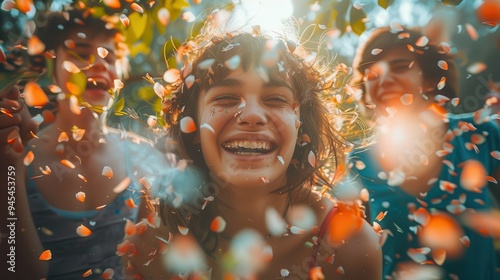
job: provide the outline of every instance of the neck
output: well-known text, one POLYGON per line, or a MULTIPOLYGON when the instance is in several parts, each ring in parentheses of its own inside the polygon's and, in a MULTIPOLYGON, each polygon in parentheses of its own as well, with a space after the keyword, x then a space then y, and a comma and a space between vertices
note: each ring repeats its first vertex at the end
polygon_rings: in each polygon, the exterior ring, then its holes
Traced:
POLYGON ((226 234, 233 236, 243 229, 250 228, 258 231, 263 236, 269 235, 269 230, 266 224, 266 213, 270 207, 278 213, 280 217, 284 215, 285 209, 288 202, 288 193, 272 192, 272 189, 264 187, 246 188, 239 188, 235 186, 228 186, 221 190, 217 197, 222 203, 218 210, 220 215, 226 220, 227 224, 226 234))
POLYGON ((59 129, 68 132, 75 126, 79 128, 84 129, 88 131, 100 130, 101 129, 98 118, 93 114, 95 114, 91 109, 85 108, 81 109, 79 114, 74 112, 70 109, 69 100, 61 100, 58 105, 58 111, 54 125, 59 129))

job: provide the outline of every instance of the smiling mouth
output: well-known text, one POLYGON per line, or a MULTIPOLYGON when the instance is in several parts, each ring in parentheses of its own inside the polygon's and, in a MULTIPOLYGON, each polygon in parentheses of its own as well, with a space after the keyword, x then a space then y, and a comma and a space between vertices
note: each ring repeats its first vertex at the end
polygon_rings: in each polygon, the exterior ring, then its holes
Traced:
POLYGON ((233 141, 227 142, 222 145, 224 149, 232 153, 243 155, 262 155, 270 153, 276 149, 275 145, 273 143, 266 141, 258 141, 241 140, 237 141, 233 141))
POLYGON ((390 100, 399 99, 401 98, 402 94, 398 93, 384 93, 386 94, 381 94, 379 98, 382 101, 386 101, 390 100))
POLYGON ((103 78, 89 78, 87 84, 87 89, 95 89, 107 91, 111 88, 111 86, 107 80, 103 78))

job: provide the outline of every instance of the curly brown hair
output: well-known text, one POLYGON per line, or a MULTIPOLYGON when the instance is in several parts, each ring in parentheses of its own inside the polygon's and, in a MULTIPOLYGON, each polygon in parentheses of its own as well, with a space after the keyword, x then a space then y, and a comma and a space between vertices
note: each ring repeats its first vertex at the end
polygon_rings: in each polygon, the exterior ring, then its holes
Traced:
POLYGON ((252 67, 265 69, 269 80, 278 80, 291 85, 300 107, 301 127, 299 131, 299 140, 287 172, 287 184, 274 192, 288 194, 288 205, 292 205, 292 192, 304 188, 332 186, 332 177, 325 166, 328 161, 335 165, 344 163, 344 158, 349 145, 332 126, 331 119, 339 116, 330 110, 334 107, 332 95, 341 90, 334 85, 339 72, 319 58, 308 60, 308 53, 284 37, 277 39, 257 32, 259 28, 254 28, 254 33, 225 34, 221 36, 215 36, 206 31, 181 47, 187 59, 182 74, 182 80, 172 84, 168 88, 174 92, 164 100, 164 113, 169 136, 175 144, 174 150, 181 158, 190 160, 195 170, 194 176, 199 178, 197 186, 189 187, 184 183, 174 187, 174 193, 163 198, 161 214, 163 221, 174 232, 180 225, 189 228, 208 254, 214 251, 217 245, 218 235, 209 231, 210 223, 217 214, 213 203, 209 203, 201 212, 204 199, 211 193, 216 194, 219 179, 212 175, 203 158, 198 133, 182 133, 179 120, 188 116, 197 121, 197 103, 201 90, 210 88, 214 82, 223 79, 233 71, 225 66, 224 62, 238 54, 241 59, 240 66, 245 72, 252 67), (272 66, 266 60, 267 44, 273 39, 273 49, 280 56, 272 66), (180 206, 174 204, 177 196, 188 197, 196 197, 191 201, 186 201, 180 206), (313 167, 308 161, 309 152, 314 152, 318 164, 313 167), (212 59, 211 67, 199 67, 212 59), (194 78, 194 83, 186 83, 187 77, 194 78))

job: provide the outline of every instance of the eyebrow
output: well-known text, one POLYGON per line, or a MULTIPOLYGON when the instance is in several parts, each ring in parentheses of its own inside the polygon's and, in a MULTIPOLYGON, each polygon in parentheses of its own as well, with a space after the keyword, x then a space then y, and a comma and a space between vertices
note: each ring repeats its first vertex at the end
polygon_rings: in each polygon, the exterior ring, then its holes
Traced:
MULTIPOLYGON (((214 83, 210 88, 221 87, 240 87, 243 85, 241 81, 236 79, 224 79, 214 83)), ((285 87, 289 89, 292 93, 294 92, 291 86, 287 83, 283 81, 279 80, 272 80, 262 86, 265 88, 280 87, 285 87)))
POLYGON ((395 63, 406 62, 410 62, 414 60, 414 59, 401 58, 397 58, 388 62, 391 63, 395 63))

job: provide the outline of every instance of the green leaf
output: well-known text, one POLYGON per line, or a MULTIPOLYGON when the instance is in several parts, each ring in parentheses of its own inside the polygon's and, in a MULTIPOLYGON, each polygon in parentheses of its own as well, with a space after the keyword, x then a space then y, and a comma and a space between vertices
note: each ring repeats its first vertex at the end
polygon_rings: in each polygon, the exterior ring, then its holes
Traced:
POLYGON ((350 24, 353 32, 359 36, 360 35, 366 30, 366 26, 365 25, 364 20, 366 17, 366 15, 363 9, 359 9, 359 10, 353 7, 351 7, 350 14, 350 24))
POLYGON ((163 108, 163 104, 161 100, 158 97, 158 99, 154 101, 153 106, 153 110, 156 112, 161 112, 163 108))
POLYGON ((156 94, 155 94, 152 86, 146 86, 138 89, 136 95, 142 100, 146 100, 146 101, 151 99, 157 97, 156 94))
POLYGON ((131 49, 130 50, 130 54, 133 58, 134 57, 139 53, 148 54, 150 53, 150 46, 141 41, 137 44, 133 45, 131 49))
POLYGON ((442 3, 446 5, 455 6, 459 5, 462 1, 463 0, 442 0, 442 3))
POLYGON ((378 0, 378 5, 383 8, 386 9, 395 2, 393 1, 395 0, 378 0))
POLYGON ((72 92, 70 93, 74 94, 78 96, 82 94, 85 90, 87 85, 87 78, 85 74, 81 71, 77 73, 71 73, 71 74, 68 80, 70 82, 77 86, 77 90, 80 92, 72 92))
POLYGON ((117 114, 115 113, 121 112, 123 110, 125 103, 125 101, 123 97, 121 98, 115 103, 114 108, 115 115, 117 114))
POLYGON ((114 112, 114 115, 117 116, 123 116, 127 115, 127 113, 123 111, 118 111, 120 112, 114 112))
POLYGON ((165 4, 164 7, 168 9, 170 13, 171 18, 171 22, 177 19, 180 15, 183 9, 189 7, 190 5, 188 1, 186 0, 165 0, 165 4))
POLYGON ((126 34, 127 42, 131 42, 129 43, 132 44, 141 39, 145 31, 149 29, 147 25, 148 21, 148 17, 147 13, 141 14, 137 12, 132 12, 128 17, 130 21, 130 26, 129 24, 127 32, 126 34))

